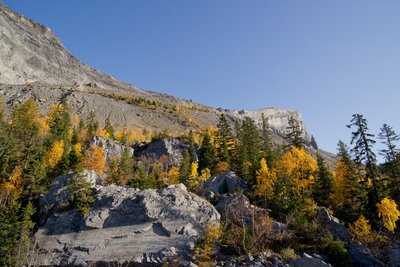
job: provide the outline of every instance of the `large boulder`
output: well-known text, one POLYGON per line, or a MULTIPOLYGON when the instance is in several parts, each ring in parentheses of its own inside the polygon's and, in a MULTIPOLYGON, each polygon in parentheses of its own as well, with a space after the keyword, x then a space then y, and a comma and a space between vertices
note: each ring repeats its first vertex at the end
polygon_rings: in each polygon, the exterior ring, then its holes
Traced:
POLYGON ((369 250, 369 249, 364 246, 360 244, 350 244, 348 248, 348 254, 354 263, 355 266, 360 267, 383 267, 384 265, 383 263, 374 256, 372 254, 369 250))
POLYGON ((390 258, 389 267, 400 267, 400 249, 398 248, 393 248, 391 249, 390 258))
POLYGON ((318 212, 317 216, 317 220, 323 228, 327 230, 331 233, 333 237, 347 243, 351 240, 352 236, 343 223, 340 222, 338 218, 335 217, 330 215, 328 211, 324 208, 323 208, 318 212))
POLYGON ((204 184, 202 194, 206 197, 211 200, 215 198, 216 194, 220 195, 225 194, 237 194, 248 190, 249 188, 246 182, 242 178, 238 176, 233 172, 227 172, 213 176, 207 180, 204 184))
POLYGON ((180 165, 183 159, 183 154, 184 150, 189 148, 189 146, 183 142, 176 138, 163 138, 165 139, 158 140, 149 144, 143 148, 135 152, 136 156, 140 157, 144 157, 151 158, 155 160, 158 160, 163 157, 167 157, 167 162, 169 167, 176 166, 180 165))
MULTIPOLYGON (((92 185, 93 195, 95 200, 88 214, 84 216, 77 213, 75 209, 67 209, 64 204, 68 202, 70 192, 66 186, 74 174, 58 177, 49 192, 41 201, 42 224, 35 235, 38 254, 35 258, 35 265, 46 266, 70 265, 77 266, 114 266, 127 265, 131 266, 152 265, 159 265, 170 257, 178 257, 182 259, 189 259, 196 241, 208 224, 215 225, 219 223, 220 216, 213 206, 205 200, 187 191, 185 185, 175 185, 161 190, 142 190, 112 185, 106 186, 96 185, 94 177, 88 177, 92 185)), ((87 174, 92 172, 83 172, 87 174)))
POLYGON ((106 158, 108 161, 112 158, 120 158, 127 149, 127 151, 129 156, 133 156, 134 154, 134 149, 130 147, 128 147, 122 144, 117 141, 112 140, 103 138, 104 137, 97 136, 93 136, 89 142, 89 146, 93 144, 95 145, 103 148, 104 154, 106 158))
POLYGON ((325 262, 324 261, 319 255, 311 255, 304 253, 303 252, 303 256, 301 258, 292 260, 289 262, 289 266, 292 267, 332 267, 332 265, 325 262))

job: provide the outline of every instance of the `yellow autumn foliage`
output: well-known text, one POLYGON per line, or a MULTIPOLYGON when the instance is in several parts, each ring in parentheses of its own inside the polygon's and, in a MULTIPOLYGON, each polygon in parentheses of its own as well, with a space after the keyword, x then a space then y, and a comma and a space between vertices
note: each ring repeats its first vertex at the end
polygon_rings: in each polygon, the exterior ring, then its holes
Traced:
POLYGON ((54 168, 59 162, 62 158, 64 151, 64 142, 61 140, 53 143, 53 144, 50 148, 46 156, 46 162, 49 167, 54 168))
POLYGON ((199 175, 200 180, 204 181, 210 178, 211 176, 211 171, 207 168, 203 169, 201 171, 200 177, 199 175))
POLYGON ((99 147, 94 144, 92 144, 89 149, 88 154, 86 158, 86 167, 90 170, 95 170, 97 174, 102 174, 105 170, 106 169, 106 165, 105 164, 106 160, 103 149, 99 147))
POLYGON ((332 191, 331 195, 329 197, 331 202, 333 206, 339 207, 344 205, 346 201, 349 201, 350 189, 348 185, 347 186, 348 169, 343 161, 338 160, 336 164, 336 168, 333 172, 332 191))
POLYGON ((317 162, 315 158, 314 158, 303 149, 302 148, 292 147, 290 151, 286 152, 281 159, 276 162, 277 175, 287 176, 291 177, 295 184, 298 190, 302 190, 307 188, 314 183, 314 174, 317 169, 317 162))
POLYGON ((399 218, 400 214, 400 212, 397 208, 397 205, 394 200, 392 200, 388 198, 384 198, 381 202, 377 204, 378 211, 378 215, 382 220, 384 225, 389 231, 393 232, 396 227, 396 223, 399 218))
POLYGON ((82 157, 82 147, 81 143, 75 143, 73 147, 74 151, 78 157, 82 157))
POLYGON ((110 134, 104 129, 99 127, 100 128, 97 128, 94 134, 94 135, 102 137, 106 139, 109 139, 110 138, 110 134))
POLYGON ((23 185, 22 170, 21 166, 17 166, 13 171, 10 176, 8 180, 9 181, 4 181, 0 186, 0 192, 6 196, 13 195, 17 197, 22 193, 23 189, 23 185))
POLYGON ((274 190, 274 185, 277 179, 277 177, 275 171, 270 171, 264 158, 262 158, 260 162, 260 169, 255 173, 257 174, 256 179, 256 184, 254 187, 254 192, 257 196, 268 199, 272 199, 274 195, 273 188, 274 190))
POLYGON ((180 169, 174 166, 168 171, 167 175, 167 179, 166 184, 168 184, 169 185, 178 183, 180 174, 179 170, 180 169))
POLYGON ((353 235, 355 240, 364 243, 366 243, 370 241, 372 237, 372 233, 370 224, 368 220, 361 214, 359 218, 354 223, 349 225, 349 229, 350 231, 353 235))
POLYGON ((115 138, 117 141, 124 142, 128 144, 132 144, 136 142, 141 142, 149 140, 152 138, 153 134, 151 130, 143 129, 140 128, 136 129, 132 129, 124 128, 126 129, 116 131, 115 134, 115 138))

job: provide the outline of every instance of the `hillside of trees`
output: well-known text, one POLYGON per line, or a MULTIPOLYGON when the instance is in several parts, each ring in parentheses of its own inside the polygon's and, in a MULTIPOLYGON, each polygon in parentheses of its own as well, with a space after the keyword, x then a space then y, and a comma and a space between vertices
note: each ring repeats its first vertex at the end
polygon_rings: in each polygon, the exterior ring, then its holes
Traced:
MULTIPOLYGON (((387 263, 390 248, 398 245, 400 231, 397 225, 400 214, 398 207, 400 200, 400 155, 395 145, 400 139, 391 126, 384 124, 377 136, 369 132, 366 119, 360 114, 354 114, 348 125, 353 140, 348 145, 339 140, 336 167, 331 170, 321 156, 313 157, 307 150, 299 127, 294 119, 290 119, 285 144, 273 144, 271 137, 271 130, 267 121, 263 116, 259 125, 249 118, 231 124, 222 113, 216 129, 206 129, 184 133, 178 138, 189 146, 184 152, 182 163, 178 166, 169 167, 164 158, 157 161, 146 158, 135 158, 126 153, 119 158, 106 159, 101 146, 89 145, 89 140, 94 136, 115 140, 130 147, 140 142, 151 142, 169 136, 168 132, 155 133, 144 129, 129 129, 115 130, 110 120, 101 128, 92 112, 86 119, 71 114, 63 98, 45 114, 41 114, 34 100, 30 99, 24 103, 15 106, 6 115, 4 102, 0 99, 0 264, 7 266, 21 266, 25 264, 28 252, 34 248, 33 234, 38 224, 38 203, 57 176, 86 169, 95 170, 107 183, 144 189, 151 188, 162 188, 172 184, 183 183, 193 193, 200 194, 204 182, 213 175, 232 171, 245 180, 250 189, 246 194, 252 204, 269 211, 268 215, 253 219, 251 224, 233 219, 223 222, 220 228, 210 228, 197 244, 195 256, 199 266, 213 266, 217 253, 238 256, 270 249, 288 258, 294 258, 305 250, 327 255, 328 261, 335 266, 351 266, 344 243, 323 230, 316 220, 316 214, 323 207, 344 222, 351 233, 354 242, 359 242, 369 248, 376 257, 387 263), (272 219, 286 224, 289 230, 286 234, 277 236, 271 229, 272 219), (386 161, 382 164, 377 164, 376 153, 381 154, 386 161), (378 151, 373 150, 376 142, 381 142, 385 147, 378 151)), ((89 186, 77 178, 70 185, 75 193, 71 198, 71 205, 85 215, 92 201, 89 186)))

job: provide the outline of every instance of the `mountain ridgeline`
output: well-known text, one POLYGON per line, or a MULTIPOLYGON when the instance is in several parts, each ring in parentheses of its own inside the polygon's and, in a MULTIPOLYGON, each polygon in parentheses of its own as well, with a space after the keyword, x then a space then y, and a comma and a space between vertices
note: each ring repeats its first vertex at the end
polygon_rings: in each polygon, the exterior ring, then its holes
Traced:
POLYGON ((265 115, 276 135, 276 142, 283 142, 282 138, 288 125, 288 119, 293 116, 298 122, 309 145, 310 139, 300 113, 296 111, 274 108, 269 108, 252 111, 239 111, 216 109, 168 95, 154 92, 146 91, 119 81, 108 75, 103 74, 84 64, 71 54, 49 28, 33 21, 17 13, 0 3, 0 94, 4 96, 8 107, 21 103, 30 98, 35 99, 41 110, 48 111, 50 105, 56 103, 62 98, 68 103, 72 113, 85 117, 93 110, 100 125, 104 125, 107 118, 117 128, 138 128, 156 131, 166 130, 174 134, 184 133, 190 129, 198 129, 216 127, 219 115, 223 112, 232 121, 249 117, 258 122, 261 118, 261 112, 265 115))

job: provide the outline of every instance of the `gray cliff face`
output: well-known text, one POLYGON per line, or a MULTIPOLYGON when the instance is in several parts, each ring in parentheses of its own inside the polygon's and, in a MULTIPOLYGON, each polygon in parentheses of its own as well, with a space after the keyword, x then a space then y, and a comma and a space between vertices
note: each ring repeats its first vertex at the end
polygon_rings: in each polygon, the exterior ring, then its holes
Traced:
POLYGON ((263 113, 268 120, 268 122, 273 129, 273 130, 282 135, 287 134, 288 121, 291 116, 298 122, 301 129, 304 135, 303 137, 308 141, 310 141, 310 136, 308 135, 306 127, 300 112, 286 109, 274 108, 263 108, 265 109, 253 110, 229 111, 228 114, 236 118, 242 119, 248 117, 254 120, 257 124, 261 124, 261 117, 263 113))
POLYGON ((92 171, 84 171, 86 180, 92 184, 93 195, 95 200, 86 216, 79 215, 74 209, 67 209, 66 204, 70 195, 67 186, 69 181, 75 174, 70 174, 58 177, 48 193, 41 201, 41 220, 43 224, 36 233, 35 237, 38 247, 35 256, 35 265, 44 266, 64 265, 83 266, 118 266, 122 264, 138 264, 134 266, 150 264, 162 264, 168 257, 179 256, 183 259, 190 257, 197 238, 202 235, 207 225, 219 225, 220 216, 213 206, 205 200, 187 191, 184 185, 176 185, 160 190, 143 190, 118 186, 104 186, 96 185, 97 175, 92 171))
POLYGON ((0 5, 0 83, 7 84, 23 84, 37 82, 55 85, 75 85, 95 84, 100 87, 121 91, 128 91, 145 95, 146 93, 132 86, 122 83, 107 75, 102 74, 88 66, 83 64, 68 51, 50 29, 27 18, 14 12, 2 4, 0 5))

